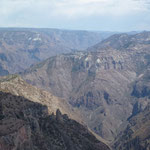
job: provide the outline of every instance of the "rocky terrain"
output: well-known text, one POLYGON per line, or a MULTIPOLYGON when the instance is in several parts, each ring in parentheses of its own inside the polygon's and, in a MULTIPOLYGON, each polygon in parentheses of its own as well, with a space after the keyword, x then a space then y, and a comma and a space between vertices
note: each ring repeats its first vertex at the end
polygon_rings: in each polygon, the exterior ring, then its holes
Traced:
POLYGON ((18 76, 14 75, 10 75, 8 76, 0 78, 0 150, 37 150, 41 149, 48 150, 83 150, 109 150, 108 146, 96 139, 96 138, 88 129, 88 128, 69 118, 68 115, 72 118, 75 118, 76 120, 80 120, 77 112, 75 112, 69 108, 67 103, 63 99, 59 99, 47 92, 39 89, 28 84, 24 81, 18 76))
MULTIPOLYGON (((2 111, 0 118, 5 120, 4 117, 9 116, 11 117, 5 121, 9 124, 16 122, 12 125, 13 133, 10 137, 10 132, 5 129, 10 139, 14 139, 18 143, 12 144, 15 148, 20 145, 22 149, 36 149, 42 145, 47 149, 53 145, 52 149, 71 149, 76 150, 85 149, 101 149, 99 148, 109 149, 106 145, 98 141, 91 133, 93 132, 105 139, 100 141, 107 141, 114 150, 150 150, 150 144, 149 135, 150 93, 150 31, 134 34, 118 34, 114 35, 92 47, 88 48, 86 52, 72 52, 67 54, 63 54, 51 57, 27 69, 22 73, 20 73, 23 79, 15 75, 0 78, 0 89, 3 101, 3 96, 7 98, 14 99, 25 99, 34 103, 30 109, 30 104, 27 106, 23 104, 20 108, 24 110, 37 109, 33 115, 31 110, 29 113, 32 119, 28 119, 28 113, 23 111, 23 119, 20 115, 20 110, 18 107, 18 101, 14 103, 14 107, 11 106, 6 116, 4 116, 2 111), (22 132, 25 133, 25 137, 29 137, 31 139, 25 138, 25 143, 20 143, 20 139, 22 132), (21 117, 23 123, 24 129, 20 130, 23 125, 19 122, 21 117), (38 108, 42 106, 42 111, 38 108), (74 131, 79 131, 79 135, 74 131), (47 137, 44 142, 43 137, 47 137), (90 133, 87 128, 91 129, 90 133), (36 120, 33 124, 32 120, 36 120), (14 129, 14 125, 18 129, 14 129), (13 110, 16 106, 16 111, 13 110), (52 133, 52 128, 55 133, 52 133), (27 84, 24 80, 28 82, 27 84), (70 120, 72 119, 77 121, 70 120)), ((11 147, 4 147, 7 137, 0 139, 0 145, 7 150, 11 147)), ((5 75, 9 73, 6 68, 2 66, 0 69, 0 75, 5 75)), ((38 31, 44 36, 50 36, 51 31, 43 30, 44 29, 38 31)), ((7 106, 2 100, 4 106, 0 105, 1 110, 7 106)), ((1 60, 7 60, 3 54, 1 60)), ((46 58, 42 57, 39 61, 46 58)))
POLYGON ((135 100, 135 104, 133 105, 133 109, 132 114, 128 119, 128 123, 126 129, 122 132, 121 132, 119 136, 114 143, 114 149, 127 150, 127 149, 136 150, 149 150, 150 148, 150 138, 149 140, 150 134, 149 130, 150 122, 150 100, 149 102, 150 96, 150 80, 149 76, 150 74, 149 66, 132 84, 132 93, 131 91, 132 98, 136 99, 135 100))
POLYGON ((78 54, 67 55, 63 55, 51 58, 33 67, 28 70, 23 74, 23 78, 29 83, 50 91, 54 94, 60 97, 64 97, 74 107, 81 111, 82 114, 84 114, 84 120, 91 129, 104 138, 108 140, 112 140, 116 135, 116 130, 124 120, 126 120, 132 111, 132 106, 129 101, 125 96, 124 92, 129 90, 128 85, 129 83, 133 82, 136 77, 136 73, 132 69, 133 66, 129 66, 124 65, 126 58, 122 58, 121 63, 116 57, 116 53, 114 53, 113 57, 105 54, 103 55, 100 53, 76 53, 78 54), (116 65, 113 64, 113 59, 116 65))
POLYGON ((11 94, 7 93, 0 92, 0 112, 1 110, 0 119, 0 149, 3 150, 9 150, 7 149, 14 150, 38 150, 42 149, 47 150, 51 149, 52 150, 90 150, 88 149, 95 150, 109 150, 109 147, 103 143, 99 141, 89 132, 87 128, 73 120, 69 119, 67 115, 62 115, 58 109, 55 116, 54 114, 48 116, 48 111, 47 106, 36 103, 24 98, 20 96, 15 96, 11 94))
POLYGON ((126 129, 122 132, 114 143, 114 147, 113 145, 114 150, 148 150, 150 149, 150 115, 150 103, 149 103, 144 110, 139 112, 137 115, 133 116, 129 119, 129 122, 126 129))
POLYGON ((113 33, 106 32, 74 31, 65 30, 51 29, 35 29, 13 28, 0 28, 0 75, 6 75, 9 73, 14 73, 22 71, 27 68, 31 65, 52 56, 59 54, 66 53, 78 50, 84 50, 90 46, 91 46, 99 42, 103 39, 107 37, 113 33))
MULTIPOLYGON (((98 134, 105 139, 111 142, 117 137, 119 133, 125 129, 128 122, 128 118, 133 115, 133 109, 135 114, 137 114, 136 109, 136 104, 138 108, 141 103, 137 103, 140 97, 137 94, 137 90, 141 90, 136 86, 140 86, 140 79, 145 71, 149 68, 150 44, 150 32, 143 32, 135 35, 131 35, 123 34, 114 35, 98 44, 88 49, 89 52, 79 52, 61 55, 50 58, 38 64, 33 66, 25 71, 22 75, 27 82, 49 91, 53 93, 54 95, 65 98, 73 107, 80 111, 80 113, 84 115, 83 119, 86 123, 94 132, 98 134)), ((149 89, 145 87, 144 91, 138 91, 142 96, 143 94, 149 95, 149 89)), ((143 104, 147 105, 147 101, 144 97, 143 104)))
POLYGON ((21 96, 32 101, 33 102, 41 104, 47 106, 48 110, 49 115, 50 114, 55 113, 58 108, 63 114, 67 114, 69 117, 74 119, 80 122, 82 122, 81 116, 78 112, 73 109, 71 109, 69 104, 63 99, 58 98, 55 96, 54 96, 49 92, 39 89, 38 88, 31 85, 25 82, 20 76, 16 75, 7 75, 9 76, 0 77, 0 91, 7 93, 11 93, 12 95, 21 96))

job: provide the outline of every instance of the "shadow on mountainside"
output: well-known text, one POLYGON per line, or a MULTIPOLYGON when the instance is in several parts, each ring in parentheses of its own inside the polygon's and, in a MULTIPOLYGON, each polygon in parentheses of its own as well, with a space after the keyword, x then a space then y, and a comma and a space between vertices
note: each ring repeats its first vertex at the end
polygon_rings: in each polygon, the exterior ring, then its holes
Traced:
POLYGON ((9 93, 0 92, 0 150, 50 150, 105 150, 109 150, 109 147, 99 141, 89 132, 87 128, 75 121, 68 118, 68 117, 65 113, 63 116, 59 110, 56 111, 56 115, 52 114, 49 116, 47 106, 36 103, 29 100, 23 97, 19 96, 15 96, 9 93))

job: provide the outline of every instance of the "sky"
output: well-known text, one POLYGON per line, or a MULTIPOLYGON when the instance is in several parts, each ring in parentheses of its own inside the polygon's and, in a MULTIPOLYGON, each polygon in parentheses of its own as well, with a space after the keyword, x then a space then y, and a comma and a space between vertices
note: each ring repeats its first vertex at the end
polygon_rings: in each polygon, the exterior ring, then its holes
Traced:
POLYGON ((56 28, 65 29, 82 30, 105 31, 133 31, 150 30, 150 0, 0 0, 0 27, 22 27, 45 28, 56 28))

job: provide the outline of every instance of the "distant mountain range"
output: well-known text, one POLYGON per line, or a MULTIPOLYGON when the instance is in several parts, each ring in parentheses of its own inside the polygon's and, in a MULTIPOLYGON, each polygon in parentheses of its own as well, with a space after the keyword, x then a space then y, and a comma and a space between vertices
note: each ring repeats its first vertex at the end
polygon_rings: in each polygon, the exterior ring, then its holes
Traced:
POLYGON ((79 50, 83 51, 90 46, 91 46, 99 42, 104 39, 113 34, 112 32, 101 32, 79 31, 66 30, 52 29, 37 29, 15 28, 0 28, 0 65, 1 73, 0 75, 5 75, 9 73, 15 73, 21 71, 22 71, 27 68, 31 65, 40 61, 59 54, 77 51, 79 50))

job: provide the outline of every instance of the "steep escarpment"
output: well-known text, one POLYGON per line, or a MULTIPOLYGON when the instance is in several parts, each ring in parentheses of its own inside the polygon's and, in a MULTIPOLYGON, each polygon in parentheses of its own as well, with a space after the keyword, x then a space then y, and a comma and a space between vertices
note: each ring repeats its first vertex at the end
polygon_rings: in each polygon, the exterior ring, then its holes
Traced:
POLYGON ((0 92, 0 150, 38 150, 42 149, 47 150, 49 149, 54 150, 67 150, 65 149, 72 150, 89 150, 87 149, 96 150, 109 150, 109 147, 103 143, 99 141, 89 132, 87 128, 73 120, 69 119, 67 115, 63 115, 58 109, 55 114, 49 115, 47 106, 29 100, 21 96, 15 96, 9 93, 0 92))

